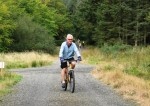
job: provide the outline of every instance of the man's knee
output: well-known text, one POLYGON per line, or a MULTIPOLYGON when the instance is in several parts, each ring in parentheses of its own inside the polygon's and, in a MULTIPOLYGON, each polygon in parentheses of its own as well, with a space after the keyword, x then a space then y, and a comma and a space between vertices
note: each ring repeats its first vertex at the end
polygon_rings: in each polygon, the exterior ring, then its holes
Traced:
POLYGON ((65 72, 67 71, 67 68, 62 68, 62 71, 65 72))
POLYGON ((66 69, 67 68, 62 68, 62 71, 65 71, 66 69))

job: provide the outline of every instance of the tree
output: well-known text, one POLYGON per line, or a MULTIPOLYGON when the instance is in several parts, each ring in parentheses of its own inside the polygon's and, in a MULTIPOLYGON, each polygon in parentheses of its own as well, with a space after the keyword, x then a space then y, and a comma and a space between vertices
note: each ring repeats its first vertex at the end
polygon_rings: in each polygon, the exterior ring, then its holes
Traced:
POLYGON ((94 36, 94 32, 97 19, 95 12, 97 8, 99 5, 100 1, 98 0, 83 0, 79 2, 77 7, 76 10, 72 16, 73 21, 74 19, 73 23, 74 21, 75 32, 77 36, 77 38, 80 38, 82 40, 86 40, 87 43, 91 44, 95 44, 94 39, 93 41, 94 36))
POLYGON ((59 0, 51 0, 46 2, 48 3, 46 4, 50 10, 55 9, 55 14, 53 15, 55 20, 55 24, 56 24, 58 28, 57 29, 54 37, 55 37, 56 40, 60 40, 64 38, 65 35, 65 38, 67 33, 71 33, 73 28, 72 21, 71 23, 71 18, 68 13, 67 10, 66 5, 65 7, 64 3, 59 0))
POLYGON ((13 37, 14 41, 12 46, 13 50, 19 51, 34 50, 41 50, 46 52, 53 53, 54 51, 54 46, 55 48, 54 41, 53 37, 49 36, 48 31, 38 24, 32 21, 32 18, 29 16, 25 16, 27 15, 19 17, 17 24, 16 31, 15 29, 14 35, 13 37))
POLYGON ((11 17, 10 13, 12 12, 9 11, 9 7, 7 7, 7 5, 1 1, 0 2, 0 51, 7 51, 9 46, 12 44, 12 39, 10 38, 11 36, 11 32, 15 29, 15 25, 13 21, 10 17, 11 17))

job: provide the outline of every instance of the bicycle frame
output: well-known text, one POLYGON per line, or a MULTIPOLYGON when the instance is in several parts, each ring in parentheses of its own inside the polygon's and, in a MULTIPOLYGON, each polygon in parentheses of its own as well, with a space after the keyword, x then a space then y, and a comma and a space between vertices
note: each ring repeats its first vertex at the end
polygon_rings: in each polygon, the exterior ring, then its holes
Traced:
MULTIPOLYGON (((70 90, 71 90, 71 92, 73 93, 75 89, 75 75, 74 75, 74 69, 72 68, 72 64, 70 64, 69 62, 70 62, 70 61, 67 61, 67 65, 68 65, 68 73, 66 73, 65 83, 66 83, 65 89, 64 89, 66 91, 67 89, 68 82, 70 84, 70 90), (69 63, 69 66, 68 63, 69 63)), ((77 60, 74 61, 77 62, 77 60)), ((71 61, 72 62, 72 61, 71 61)))
POLYGON ((72 68, 72 64, 69 63, 69 61, 67 61, 68 69, 68 73, 64 73, 66 74, 66 79, 68 84, 70 80, 69 73, 69 72, 75 70, 72 68), (69 65, 68 66, 68 64, 69 64, 69 65))

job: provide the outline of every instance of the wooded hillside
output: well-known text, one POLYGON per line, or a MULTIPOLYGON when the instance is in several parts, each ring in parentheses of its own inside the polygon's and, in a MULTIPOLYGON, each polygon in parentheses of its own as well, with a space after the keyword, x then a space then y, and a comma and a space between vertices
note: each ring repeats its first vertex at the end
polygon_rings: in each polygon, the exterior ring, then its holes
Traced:
POLYGON ((1 0, 0 3, 0 52, 11 51, 15 51, 38 50, 42 50, 50 53, 54 52, 55 45, 60 43, 61 41, 65 39, 66 34, 70 33, 74 35, 75 38, 86 42, 86 44, 95 45, 101 47, 106 44, 108 45, 121 44, 133 45, 134 46, 145 45, 145 46, 150 44, 150 1, 148 0, 103 0, 6 0, 1 0))

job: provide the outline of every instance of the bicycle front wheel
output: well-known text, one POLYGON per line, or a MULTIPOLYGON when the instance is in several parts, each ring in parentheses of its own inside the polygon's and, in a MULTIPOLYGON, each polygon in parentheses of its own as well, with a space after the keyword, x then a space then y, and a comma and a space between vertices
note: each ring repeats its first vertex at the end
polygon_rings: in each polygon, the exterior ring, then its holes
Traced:
POLYGON ((68 90, 67 89, 67 87, 68 83, 66 79, 65 81, 65 86, 64 91, 68 90))
POLYGON ((72 93, 74 93, 75 87, 75 77, 74 72, 73 70, 70 76, 70 89, 72 93))

